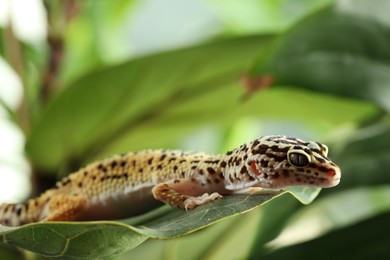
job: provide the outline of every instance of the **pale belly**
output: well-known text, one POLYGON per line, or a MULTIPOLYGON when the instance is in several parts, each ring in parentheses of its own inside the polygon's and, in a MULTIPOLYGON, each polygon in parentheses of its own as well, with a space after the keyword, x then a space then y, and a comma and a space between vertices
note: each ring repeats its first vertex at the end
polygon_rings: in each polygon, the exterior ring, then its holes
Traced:
POLYGON ((154 199, 151 190, 154 185, 144 185, 144 186, 132 191, 118 191, 114 193, 103 194, 91 200, 87 208, 77 217, 79 221, 94 220, 107 220, 128 218, 134 216, 139 215, 163 205, 163 203, 154 199))

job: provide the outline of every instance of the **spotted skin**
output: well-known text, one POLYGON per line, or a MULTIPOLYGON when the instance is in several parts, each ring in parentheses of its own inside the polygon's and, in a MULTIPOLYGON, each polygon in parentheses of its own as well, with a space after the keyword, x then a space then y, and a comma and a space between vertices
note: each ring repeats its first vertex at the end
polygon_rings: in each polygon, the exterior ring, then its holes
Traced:
POLYGON ((80 221, 118 219, 137 215, 159 206, 162 202, 178 208, 188 210, 230 194, 241 193, 247 194, 256 191, 268 191, 299 185, 321 187, 325 188, 337 185, 340 180, 340 168, 327 157, 328 149, 325 145, 315 142, 307 142, 299 139, 283 136, 265 136, 243 145, 222 155, 161 150, 149 150, 118 155, 90 164, 58 182, 55 188, 48 190, 39 196, 24 203, 0 205, 0 225, 17 226, 40 221, 80 221))

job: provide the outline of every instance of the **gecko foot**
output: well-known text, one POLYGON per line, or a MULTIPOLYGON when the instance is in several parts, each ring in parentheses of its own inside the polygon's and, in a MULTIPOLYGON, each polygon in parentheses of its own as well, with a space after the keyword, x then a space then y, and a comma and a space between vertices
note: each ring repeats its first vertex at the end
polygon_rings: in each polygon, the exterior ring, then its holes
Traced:
POLYGON ((185 210, 191 209, 217 199, 222 198, 222 197, 223 196, 216 192, 215 192, 211 194, 205 193, 201 196, 197 197, 190 197, 185 200, 184 203, 185 210))

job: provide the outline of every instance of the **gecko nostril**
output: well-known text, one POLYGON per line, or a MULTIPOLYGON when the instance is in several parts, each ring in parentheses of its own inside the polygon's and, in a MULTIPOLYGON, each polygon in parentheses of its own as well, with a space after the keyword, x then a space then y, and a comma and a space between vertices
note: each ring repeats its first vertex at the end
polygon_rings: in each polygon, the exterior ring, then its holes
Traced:
POLYGON ((333 170, 329 170, 327 173, 328 176, 332 177, 336 175, 335 171, 333 170))

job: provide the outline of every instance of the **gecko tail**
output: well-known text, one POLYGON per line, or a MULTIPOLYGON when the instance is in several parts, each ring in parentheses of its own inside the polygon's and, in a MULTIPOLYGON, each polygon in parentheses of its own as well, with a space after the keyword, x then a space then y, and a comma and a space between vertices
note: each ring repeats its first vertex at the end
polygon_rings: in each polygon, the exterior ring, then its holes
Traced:
POLYGON ((35 222, 37 218, 33 213, 37 211, 31 209, 35 204, 34 200, 31 200, 25 203, 7 204, 5 203, 0 205, 0 224, 6 226, 19 226, 33 222, 35 222))

